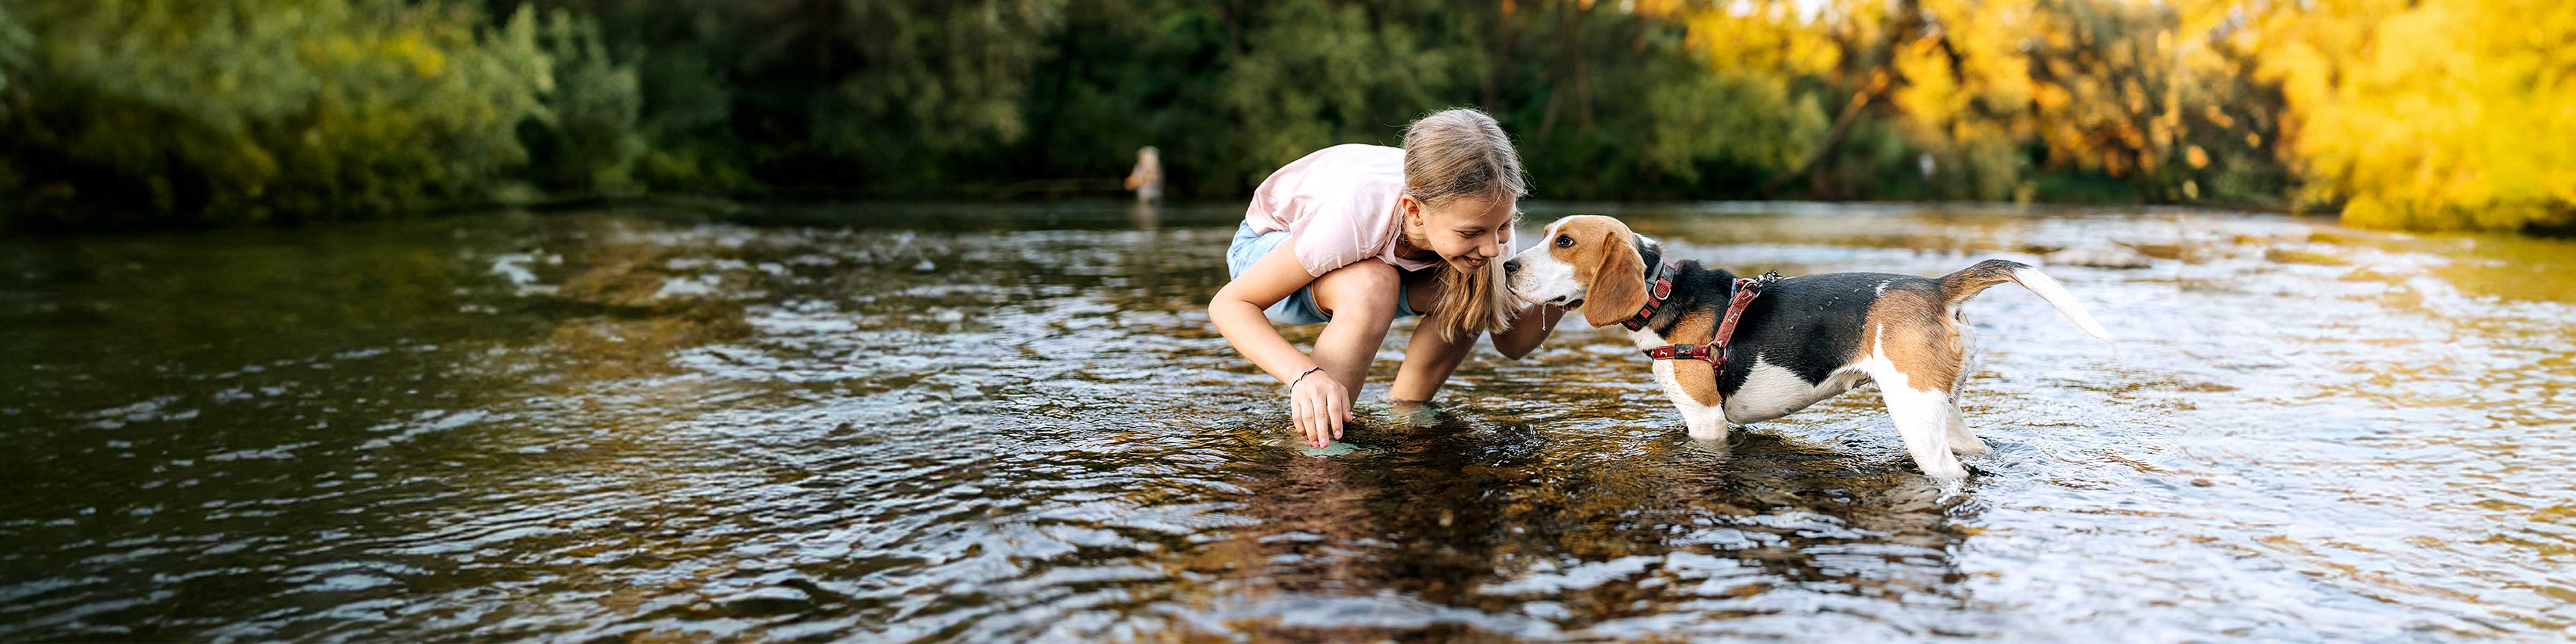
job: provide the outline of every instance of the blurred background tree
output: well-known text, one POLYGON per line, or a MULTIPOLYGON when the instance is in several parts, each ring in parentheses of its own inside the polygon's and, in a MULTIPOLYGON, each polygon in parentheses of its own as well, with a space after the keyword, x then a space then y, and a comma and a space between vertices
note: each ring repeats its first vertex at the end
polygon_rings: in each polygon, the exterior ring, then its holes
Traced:
POLYGON ((8 11, 33 34, 34 46, 12 73, 0 143, 13 182, 34 188, 31 217, 258 220, 285 212, 307 217, 374 213, 441 204, 489 189, 526 158, 513 126, 538 111, 540 94, 552 83, 526 12, 504 25, 487 26, 472 12, 461 8, 382 1, 249 0, 225 3, 143 0, 93 3, 19 2, 8 11))
POLYGON ((0 192, 14 199, 0 221, 15 227, 161 226, 329 218, 498 202, 675 192, 755 197, 988 197, 1108 194, 1140 145, 1160 146, 1175 198, 1239 197, 1271 170, 1311 150, 1341 142, 1395 143, 1411 117, 1458 104, 1488 109, 1516 136, 1540 197, 1563 199, 1823 198, 2124 202, 2339 209, 2351 223, 2386 227, 2510 229, 2568 224, 2576 192, 2576 159, 2561 145, 2575 131, 2576 8, 2537 0, 1723 0, 1277 0, 745 0, 705 3, 636 0, 103 0, 93 4, 0 0, 0 192))
POLYGON ((2542 0, 2351 0, 2302 6, 2288 3, 2265 6, 2225 43, 2256 62, 2255 77, 2279 85, 2287 100, 2292 141, 2281 152, 2308 180, 2300 194, 2311 201, 2341 202, 2346 221, 2369 226, 2447 229, 2566 225, 2576 198, 2576 118, 2576 5, 2542 0))

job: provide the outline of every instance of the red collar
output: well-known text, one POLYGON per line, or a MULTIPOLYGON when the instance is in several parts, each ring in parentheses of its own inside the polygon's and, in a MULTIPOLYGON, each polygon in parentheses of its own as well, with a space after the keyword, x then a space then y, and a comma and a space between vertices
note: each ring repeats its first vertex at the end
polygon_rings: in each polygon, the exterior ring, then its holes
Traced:
MULTIPOLYGON (((1756 278, 1739 278, 1734 281, 1735 290, 1724 316, 1708 345, 1676 344, 1653 348, 1643 352, 1653 360, 1695 359, 1709 362, 1714 370, 1722 372, 1727 362, 1726 351, 1731 343, 1731 337, 1743 313, 1764 287, 1783 278, 1775 272, 1766 273, 1756 278)), ((1660 305, 1660 297, 1649 303, 1648 311, 1660 305)))
POLYGON ((1658 265, 1654 273, 1646 278, 1649 285, 1649 298, 1638 313, 1621 323, 1627 329, 1633 331, 1642 329, 1671 294, 1674 286, 1673 277, 1678 270, 1677 266, 1669 262, 1663 262, 1658 265))

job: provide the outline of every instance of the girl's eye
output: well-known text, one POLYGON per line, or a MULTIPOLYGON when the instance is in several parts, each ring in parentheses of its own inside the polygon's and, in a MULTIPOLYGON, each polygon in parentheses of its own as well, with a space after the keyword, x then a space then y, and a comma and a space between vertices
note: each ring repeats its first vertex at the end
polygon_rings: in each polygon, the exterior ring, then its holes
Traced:
POLYGON ((1570 248, 1574 245, 1574 241, 1569 235, 1561 235, 1555 239, 1554 245, 1558 248, 1570 248))
POLYGON ((1472 239, 1482 234, 1482 231, 1468 231, 1459 233, 1462 238, 1472 239))

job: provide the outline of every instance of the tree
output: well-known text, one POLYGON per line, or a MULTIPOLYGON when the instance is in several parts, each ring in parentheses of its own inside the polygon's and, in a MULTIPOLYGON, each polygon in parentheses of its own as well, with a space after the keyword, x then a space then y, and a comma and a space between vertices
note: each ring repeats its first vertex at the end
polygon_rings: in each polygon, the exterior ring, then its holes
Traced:
POLYGON ((12 77, 0 144, 10 175, 58 200, 86 197, 123 205, 116 209, 62 208, 57 217, 175 215, 203 221, 255 221, 282 214, 301 216, 383 212, 472 195, 526 159, 512 128, 538 108, 538 93, 549 80, 525 14, 504 29, 484 29, 476 13, 447 6, 412 6, 384 0, 253 0, 215 5, 169 0, 131 0, 116 3, 23 3, 18 15, 37 43, 12 77))
POLYGON ((2317 202, 2342 202, 2345 221, 2364 226, 2446 229, 2514 229, 2534 225, 2562 225, 2576 219, 2576 149, 2566 145, 2576 133, 2576 46, 2576 6, 2556 2, 2513 0, 2352 0, 2314 3, 2311 9, 2287 2, 2265 6, 2230 44, 2260 59, 2257 78, 2280 84, 2290 109, 2288 158, 2308 181, 2302 196, 2317 202))

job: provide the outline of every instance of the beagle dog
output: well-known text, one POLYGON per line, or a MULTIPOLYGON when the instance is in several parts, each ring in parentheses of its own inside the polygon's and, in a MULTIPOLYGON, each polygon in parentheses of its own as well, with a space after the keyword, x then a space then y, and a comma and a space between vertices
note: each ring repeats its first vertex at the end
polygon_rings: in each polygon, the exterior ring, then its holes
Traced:
POLYGON ((1982 454, 1987 447, 1965 427, 1957 403, 1968 339, 1960 305, 1988 287, 2012 281, 2038 295, 2088 334, 2110 343, 2110 337, 2056 281, 2023 263, 1991 259, 1939 278, 1877 273, 1829 273, 1769 280, 1737 280, 1733 274, 1690 260, 1667 266, 1658 244, 1608 216, 1576 215, 1551 223, 1538 243, 1505 262, 1510 292, 1525 301, 1577 308, 1593 327, 1628 323, 1633 341, 1652 356, 1656 379, 1683 415, 1691 438, 1722 440, 1729 424, 1743 425, 1779 418, 1867 382, 1875 382, 1910 455, 1924 474, 1950 482, 1967 475, 1956 456, 1982 454), (1715 338, 1739 288, 1758 288, 1742 308, 1731 338, 1715 338), (1665 359, 1675 344, 1687 353, 1699 345, 1714 345, 1702 359, 1665 359))

